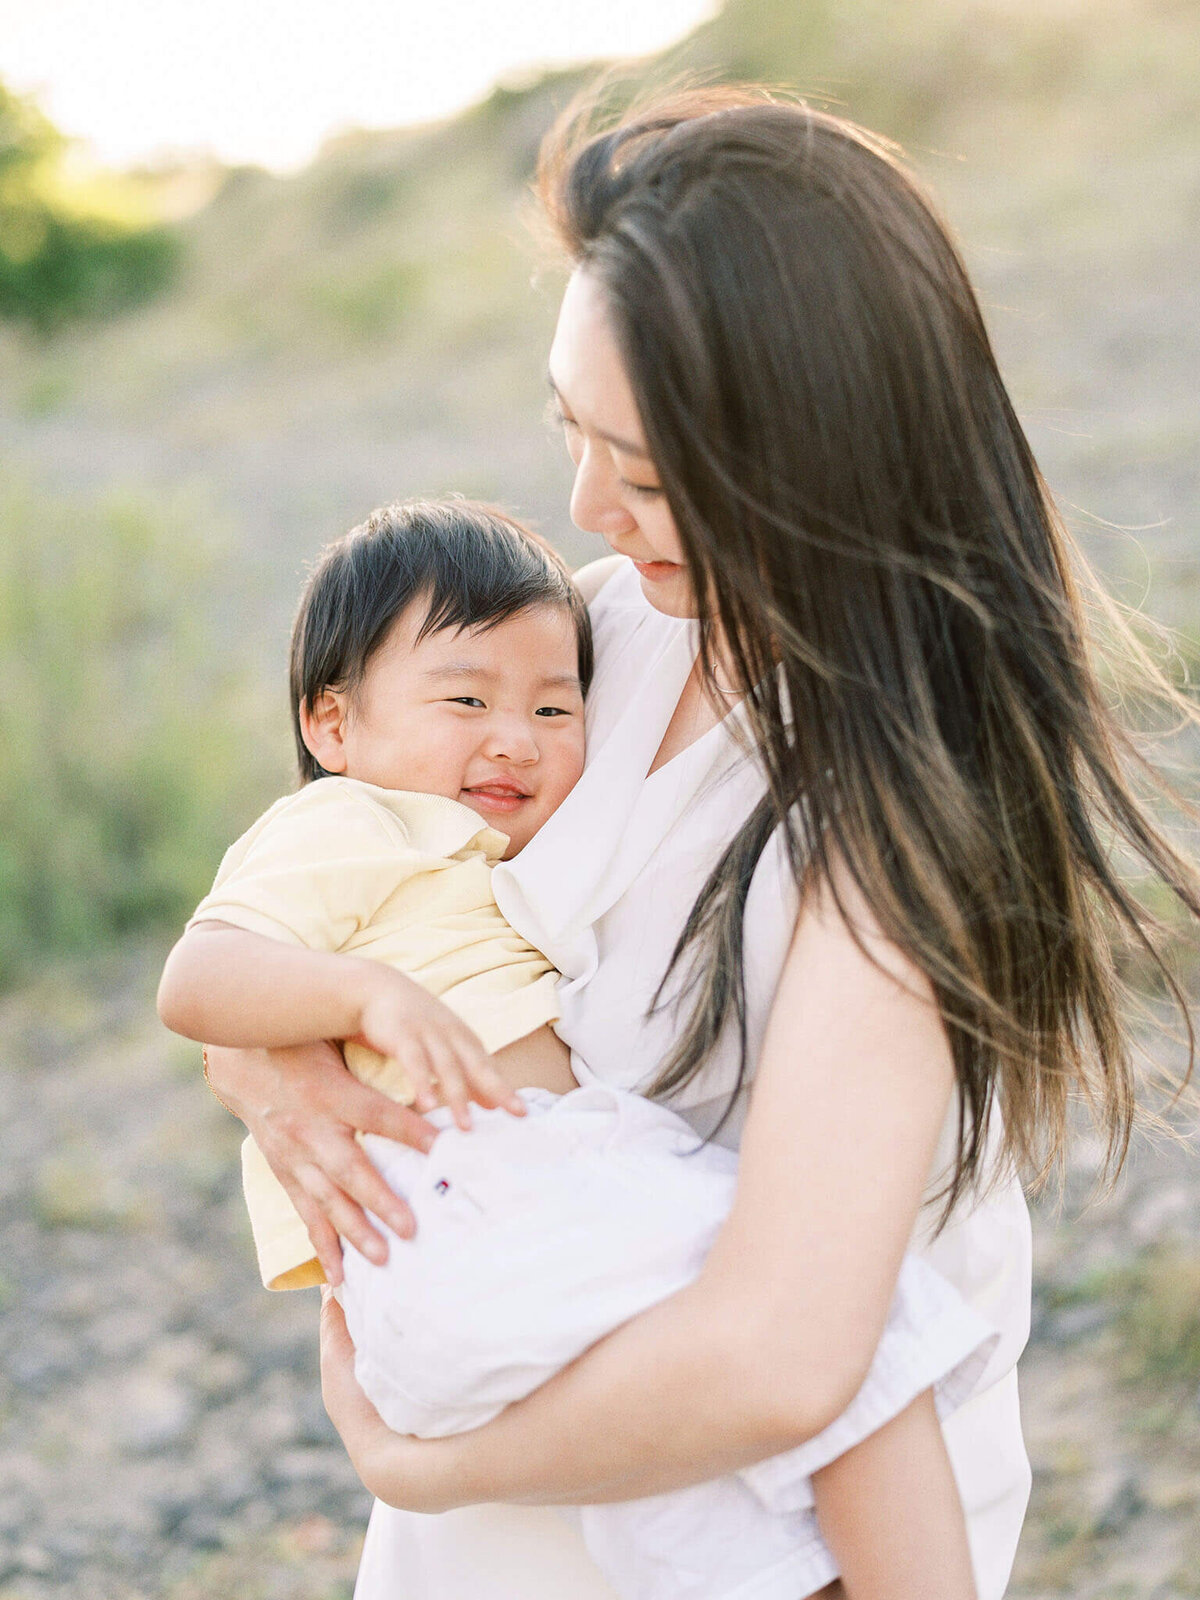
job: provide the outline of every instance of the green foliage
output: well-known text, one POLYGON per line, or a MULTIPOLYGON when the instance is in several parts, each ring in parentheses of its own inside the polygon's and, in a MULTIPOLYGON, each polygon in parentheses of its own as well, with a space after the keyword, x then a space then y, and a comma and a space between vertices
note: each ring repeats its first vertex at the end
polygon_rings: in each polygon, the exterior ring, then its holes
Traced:
POLYGON ((311 308, 326 326, 352 343, 366 344, 396 332, 419 302, 424 276, 421 268, 398 261, 387 261, 354 272, 346 271, 315 277, 310 281, 308 296, 311 308))
POLYGON ((26 323, 45 335, 71 319, 108 315, 141 304, 171 281, 179 253, 177 236, 163 227, 145 227, 83 206, 63 188, 59 171, 65 140, 30 101, 0 87, 0 317, 26 323))
POLYGON ((1118 1305, 1118 1324, 1122 1339, 1122 1372, 1128 1380, 1160 1390, 1179 1387, 1192 1391, 1200 1380, 1200 1256, 1179 1247, 1162 1246, 1139 1257, 1115 1274, 1114 1295, 1118 1305))
POLYGON ((36 499, 26 490, 0 483, 0 670, 6 689, 0 708, 0 803, 6 823, 0 834, 0 985, 10 982, 42 957, 103 949, 112 941, 148 928, 176 925, 205 890, 224 848, 281 780, 283 763, 262 754, 248 672, 213 633, 221 569, 182 513, 125 497, 111 497, 94 506, 36 499))
POLYGON ((1049 1309, 1058 1310, 1094 1305, 1106 1312, 1104 1321, 1115 1337, 1115 1364, 1122 1381, 1160 1396, 1193 1391, 1200 1380, 1200 1253, 1178 1242, 1167 1242, 1128 1259, 1093 1269, 1071 1284, 1058 1286, 1042 1296, 1049 1309))

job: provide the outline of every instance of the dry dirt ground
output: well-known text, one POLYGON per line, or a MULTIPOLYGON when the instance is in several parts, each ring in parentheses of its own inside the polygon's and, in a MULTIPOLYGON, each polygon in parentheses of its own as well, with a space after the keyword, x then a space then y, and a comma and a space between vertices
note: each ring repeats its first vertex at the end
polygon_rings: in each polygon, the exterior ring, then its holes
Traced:
MULTIPOLYGON (((315 1367, 315 1296, 266 1296, 256 1284, 236 1181, 238 1128, 205 1093, 193 1050, 159 1031, 149 1007, 149 957, 57 977, 4 1002, 0 1025, 7 1046, 0 1076, 6 1155, 0 1182, 0 1599, 328 1600, 348 1596, 368 1504, 320 1408, 315 1367)), ((1080 1215, 1097 1152, 1080 1139, 1064 1208, 1038 1207, 1035 1337, 1023 1363, 1025 1416, 1035 1471, 1034 1501, 1013 1595, 1165 1599, 1200 1595, 1200 1171, 1197 1143, 1140 1145, 1116 1196, 1080 1215)))

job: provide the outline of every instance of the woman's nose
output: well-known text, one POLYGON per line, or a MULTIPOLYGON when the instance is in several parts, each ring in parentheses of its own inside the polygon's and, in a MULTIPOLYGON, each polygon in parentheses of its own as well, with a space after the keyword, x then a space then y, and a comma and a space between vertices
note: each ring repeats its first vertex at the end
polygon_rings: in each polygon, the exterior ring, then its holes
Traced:
POLYGON ((601 452, 587 444, 578 462, 569 507, 572 521, 582 531, 595 533, 607 538, 632 531, 636 526, 636 521, 617 493, 615 469, 610 459, 605 461, 601 452))

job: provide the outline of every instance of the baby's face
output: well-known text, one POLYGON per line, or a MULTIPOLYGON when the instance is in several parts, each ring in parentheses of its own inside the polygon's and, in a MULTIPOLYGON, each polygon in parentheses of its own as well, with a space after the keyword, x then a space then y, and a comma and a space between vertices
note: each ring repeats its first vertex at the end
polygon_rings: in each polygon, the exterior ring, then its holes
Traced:
POLYGON ((416 603, 398 618, 388 638, 369 663, 363 681, 348 703, 342 738, 346 758, 345 775, 387 788, 437 794, 459 801, 510 838, 506 857, 520 851, 561 803, 581 775, 584 758, 584 722, 576 632, 570 615, 560 607, 536 606, 490 628, 438 631, 416 641, 425 608, 416 603))

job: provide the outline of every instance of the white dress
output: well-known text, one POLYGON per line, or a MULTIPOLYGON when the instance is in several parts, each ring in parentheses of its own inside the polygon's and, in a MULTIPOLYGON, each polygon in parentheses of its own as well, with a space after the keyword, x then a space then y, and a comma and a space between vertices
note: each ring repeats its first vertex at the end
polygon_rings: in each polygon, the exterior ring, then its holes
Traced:
MULTIPOLYGON (((577 1076, 635 1089, 648 1083, 669 1050, 677 1023, 668 1007, 647 1015, 682 924, 708 873, 762 792, 762 779, 738 739, 737 713, 647 777, 697 651, 695 624, 662 616, 646 603, 632 566, 610 578, 590 607, 596 632, 597 673, 588 697, 587 769, 574 791, 519 857, 494 871, 496 897, 513 926, 548 955, 563 974, 560 1032, 572 1048, 577 1076)), ((937 1239, 931 1239, 934 1210, 921 1217, 909 1247, 927 1259, 1001 1335, 975 1393, 944 1426, 967 1519, 980 1600, 1000 1600, 1006 1586, 1028 1497, 1030 1473, 1020 1429, 1015 1364, 1029 1333, 1032 1252, 1027 1209, 1016 1178, 1005 1178, 975 1205, 961 1204, 937 1239)), ((577 1513, 568 1508, 484 1505, 428 1517, 375 1504, 354 1600, 616 1600, 582 1546, 577 1513)), ((754 876, 746 908, 747 1003, 751 1060, 757 1054, 794 924, 796 896, 781 851, 769 845, 754 876)), ((715 1051, 704 1071, 670 1104, 703 1132, 713 1127, 735 1078, 733 1046, 715 1051)), ((930 1182, 935 1187, 953 1146, 956 1111, 952 1106, 930 1182)), ((744 1097, 718 1135, 736 1146, 744 1118, 744 1097)))

